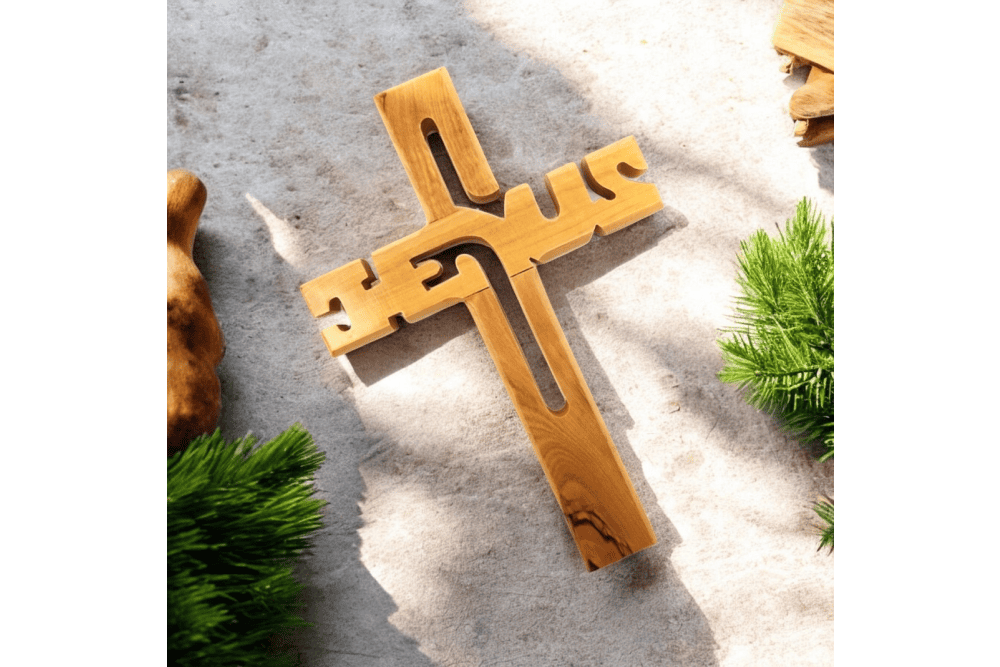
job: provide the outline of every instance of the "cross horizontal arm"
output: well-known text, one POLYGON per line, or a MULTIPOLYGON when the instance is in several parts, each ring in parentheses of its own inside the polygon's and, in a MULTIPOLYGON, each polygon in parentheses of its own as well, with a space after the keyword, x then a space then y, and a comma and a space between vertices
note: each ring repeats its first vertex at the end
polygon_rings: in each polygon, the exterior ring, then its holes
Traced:
POLYGON ((542 215, 530 187, 522 184, 506 192, 503 219, 475 209, 456 207, 455 212, 371 254, 376 274, 365 260, 357 260, 301 285, 302 294, 315 318, 342 310, 352 324, 331 326, 322 333, 331 355, 342 355, 397 330, 397 316, 414 323, 461 301, 488 286, 477 277, 460 274, 430 288, 425 283, 440 275, 441 265, 427 258, 460 243, 479 242, 495 251, 509 277, 558 257, 587 243, 596 231, 600 236, 617 231, 662 209, 663 205, 655 185, 630 180, 646 171, 646 163, 634 138, 630 136, 584 157, 583 172, 572 162, 546 174, 546 185, 558 212, 553 220, 542 215), (603 197, 593 201, 584 180, 603 197))

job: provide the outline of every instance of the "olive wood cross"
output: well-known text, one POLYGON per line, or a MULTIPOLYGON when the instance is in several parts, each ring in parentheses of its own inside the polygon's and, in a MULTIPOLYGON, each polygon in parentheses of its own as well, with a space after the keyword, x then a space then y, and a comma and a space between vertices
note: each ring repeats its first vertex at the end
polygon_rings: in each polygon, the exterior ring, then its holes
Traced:
POLYGON ((427 224, 417 232, 372 252, 373 268, 361 258, 301 285, 302 294, 315 318, 344 310, 351 325, 335 324, 321 332, 332 355, 342 355, 397 330, 399 316, 412 323, 460 302, 467 306, 483 338, 532 443, 587 568, 592 571, 656 543, 656 537, 559 324, 535 267, 586 244, 595 232, 605 236, 661 210, 663 205, 655 185, 629 180, 645 172, 646 164, 633 136, 588 154, 582 161, 583 174, 572 162, 546 174, 545 181, 558 213, 554 220, 543 216, 527 183, 506 192, 503 218, 454 203, 426 139, 430 134, 439 133, 468 199, 480 204, 498 199, 501 192, 446 69, 440 68, 377 95, 374 100, 427 218, 427 224), (499 259, 566 404, 552 411, 543 399, 522 350, 481 265, 471 255, 461 254, 454 259, 458 274, 432 284, 444 271, 435 254, 464 243, 479 243, 491 249, 499 259), (583 179, 599 197, 593 201, 583 179))

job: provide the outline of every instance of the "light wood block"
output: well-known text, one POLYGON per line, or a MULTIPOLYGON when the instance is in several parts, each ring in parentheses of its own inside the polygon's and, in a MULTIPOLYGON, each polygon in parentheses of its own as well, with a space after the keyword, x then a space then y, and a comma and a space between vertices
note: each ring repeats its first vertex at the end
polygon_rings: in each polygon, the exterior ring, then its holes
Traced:
POLYGON ((834 115, 834 74, 817 66, 813 66, 805 84, 793 93, 789 105, 789 112, 793 119, 802 120, 834 115))
POLYGON ((341 355, 398 330, 400 317, 412 323, 461 302, 468 307, 511 397, 588 570, 594 570, 656 543, 656 537, 571 351, 538 276, 536 266, 579 248, 594 236, 615 232, 663 208, 656 186, 632 180, 648 168, 633 136, 586 155, 580 167, 571 163, 547 173, 545 181, 558 213, 551 219, 542 215, 528 184, 505 192, 503 217, 454 204, 427 143, 427 134, 439 132, 468 198, 480 204, 500 198, 499 188, 447 72, 443 67, 375 96, 376 105, 425 213, 427 224, 415 233, 372 252, 372 264, 361 258, 301 285, 302 295, 315 318, 344 310, 351 324, 327 327, 322 335, 332 355, 341 355), (434 256, 451 247, 474 242, 491 248, 501 262, 566 403, 557 411, 550 410, 543 400, 512 329, 480 264, 468 254, 456 257, 457 275, 429 286, 444 270, 434 256))
POLYGON ((787 55, 819 65, 831 72, 835 71, 834 62, 834 0, 785 0, 773 37, 773 45, 778 52, 787 55))
POLYGON ((789 103, 789 113, 796 121, 794 135, 803 137, 798 146, 813 146, 833 141, 834 85, 834 0, 785 0, 773 37, 772 43, 779 53, 788 57, 789 61, 781 68, 788 73, 794 67, 806 64, 812 65, 806 84, 794 93, 789 103))

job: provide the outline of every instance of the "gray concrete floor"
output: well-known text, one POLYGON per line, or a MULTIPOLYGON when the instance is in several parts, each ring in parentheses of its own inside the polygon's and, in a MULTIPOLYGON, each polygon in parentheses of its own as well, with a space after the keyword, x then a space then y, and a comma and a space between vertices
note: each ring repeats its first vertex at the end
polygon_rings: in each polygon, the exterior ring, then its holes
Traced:
POLYGON ((301 567, 307 618, 316 625, 291 638, 305 665, 829 665, 833 663, 834 557, 819 551, 811 504, 822 494, 834 495, 834 464, 821 464, 715 377, 723 364, 715 341, 732 313, 738 243, 759 228, 774 232, 804 195, 833 216, 833 146, 798 148, 784 104, 803 76, 782 74, 770 41, 781 0, 538 2, 507 0, 373 2, 169 0, 168 7, 168 168, 187 168, 205 181, 209 195, 194 249, 229 345, 219 372, 223 387, 222 431, 231 439, 251 432, 266 440, 299 420, 328 455, 317 479, 327 523, 301 567), (420 228, 421 210, 373 103, 373 95, 440 66, 447 66, 502 189, 528 182, 546 211, 544 173, 628 135, 635 135, 666 208, 657 214, 540 268, 554 307, 659 539, 658 545, 592 574, 586 571, 507 394, 464 306, 451 308, 342 358, 330 358, 298 285, 420 228))

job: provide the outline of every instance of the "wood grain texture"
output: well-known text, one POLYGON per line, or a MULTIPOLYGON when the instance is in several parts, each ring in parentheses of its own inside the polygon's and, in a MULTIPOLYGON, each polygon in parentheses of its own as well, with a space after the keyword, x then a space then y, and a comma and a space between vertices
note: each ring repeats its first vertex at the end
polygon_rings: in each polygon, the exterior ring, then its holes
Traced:
POLYGON ((167 177, 167 455, 184 450, 194 437, 215 430, 221 408, 221 386, 215 371, 224 354, 225 342, 214 312, 207 284, 192 258, 195 234, 207 196, 206 188, 195 175, 183 170, 172 170, 167 177))
POLYGON ((500 188, 490 169, 482 149, 446 69, 440 68, 406 83, 390 89, 375 96, 376 105, 419 199, 428 221, 432 222, 447 216, 454 208, 447 186, 437 166, 426 139, 427 135, 437 132, 444 143, 464 190, 471 201, 482 205, 500 197, 500 188))
POLYGON ((773 45, 779 53, 796 56, 800 59, 819 65, 830 71, 835 71, 834 62, 834 0, 785 0, 773 37, 773 45))
POLYGON ((655 185, 633 181, 648 167, 633 136, 586 155, 580 167, 571 163, 547 173, 545 183, 558 211, 553 219, 543 216, 528 185, 520 185, 505 193, 503 218, 454 204, 426 141, 428 132, 438 131, 470 200, 480 203, 499 198, 499 189, 446 70, 439 69, 376 96, 375 102, 423 208, 428 223, 419 231, 373 252, 371 264, 361 258, 301 285, 301 292, 315 318, 343 310, 351 324, 326 327, 322 335, 332 355, 341 355, 398 330, 400 317, 412 323, 461 302, 467 305, 502 377, 588 569, 603 567, 656 542, 655 535, 555 316, 535 267, 586 244, 594 236, 615 232, 663 208, 655 185), (456 257, 456 275, 441 279, 443 266, 434 256, 451 247, 470 242, 485 245, 498 256, 567 404, 552 412, 543 400, 515 336, 479 263, 468 254, 456 257))
MULTIPOLYGON (((559 411, 551 411, 533 395, 530 400, 531 412, 519 407, 520 415, 588 568, 596 569, 656 543, 656 537, 557 319, 536 268, 531 268, 511 277, 511 283, 553 375, 565 399, 565 404, 559 411)), ((524 392, 510 392, 516 407, 524 401, 524 392)), ((541 397, 536 388, 532 394, 541 397)))
POLYGON ((834 115, 834 74, 814 65, 810 70, 806 83, 793 93, 789 103, 789 112, 793 119, 804 120, 834 115))

